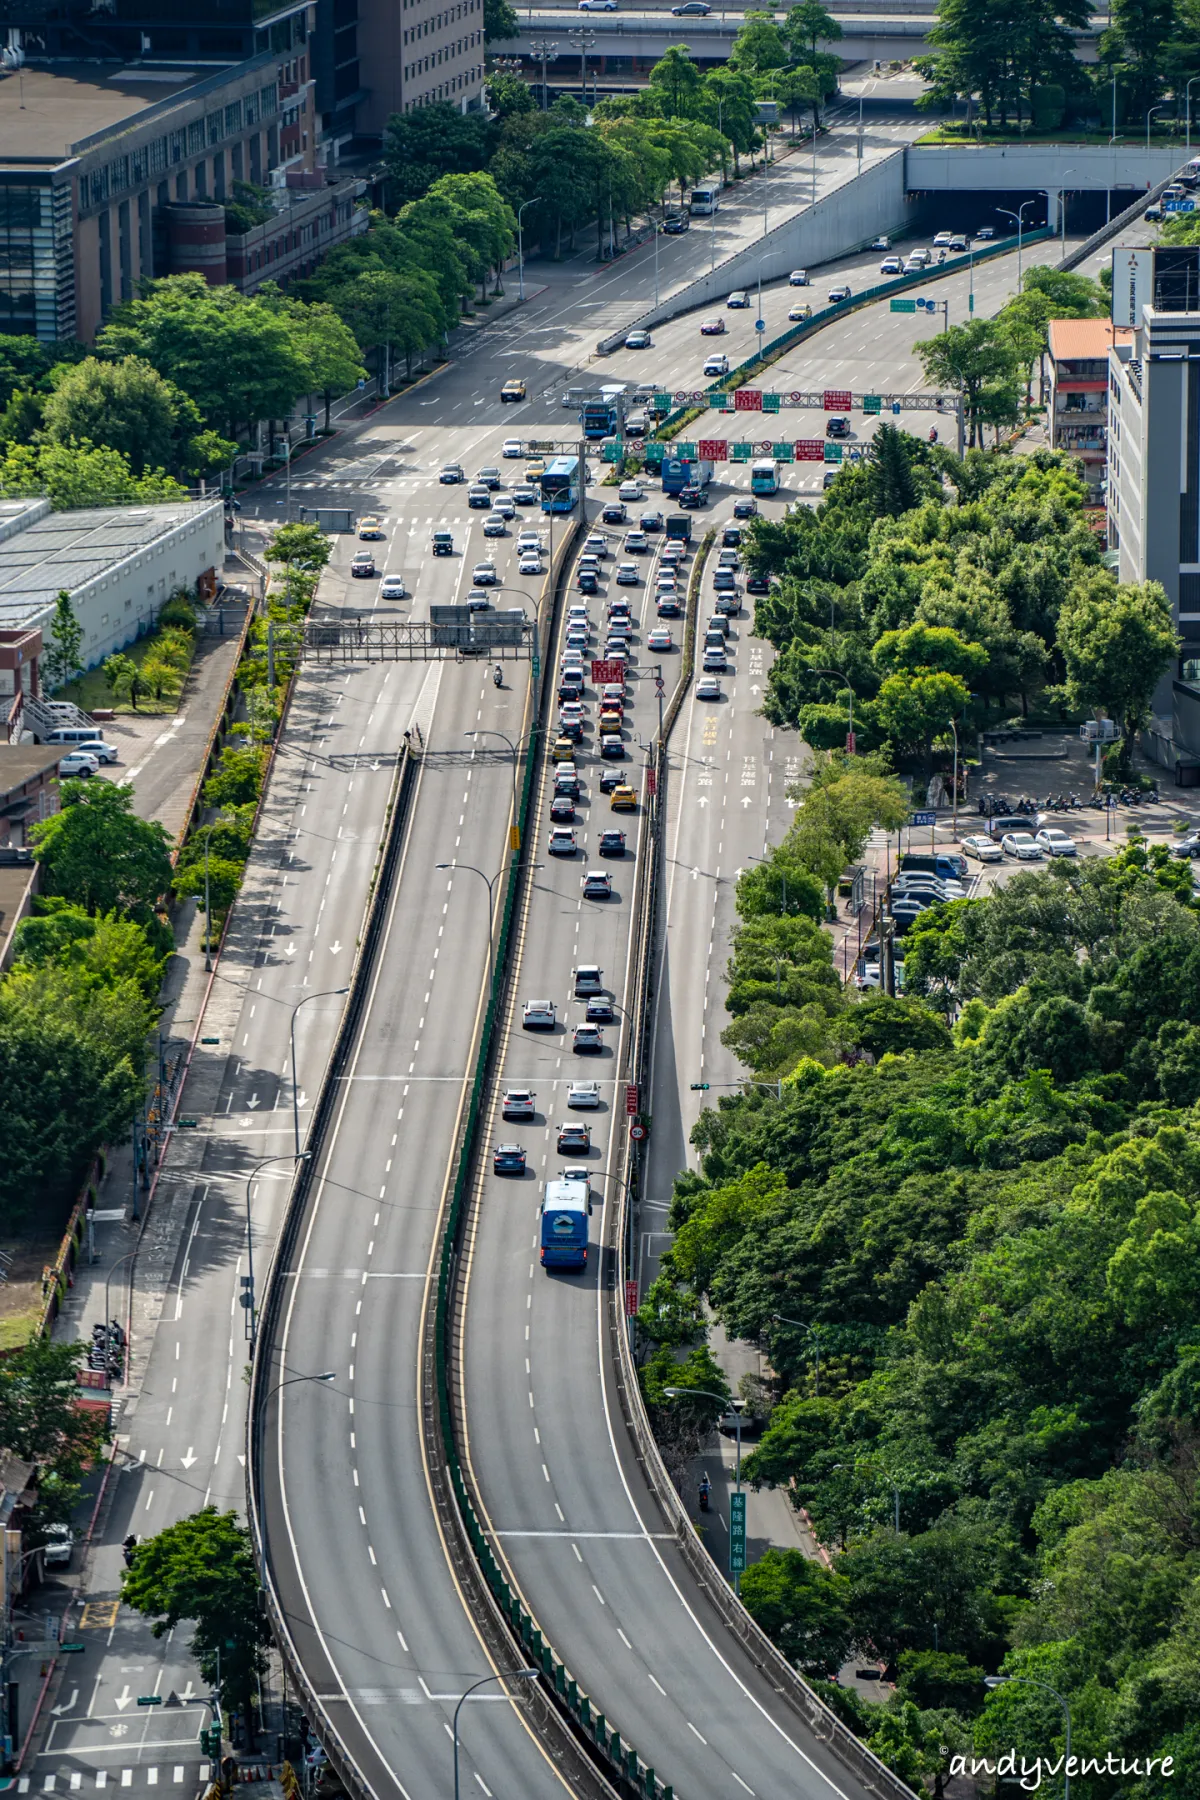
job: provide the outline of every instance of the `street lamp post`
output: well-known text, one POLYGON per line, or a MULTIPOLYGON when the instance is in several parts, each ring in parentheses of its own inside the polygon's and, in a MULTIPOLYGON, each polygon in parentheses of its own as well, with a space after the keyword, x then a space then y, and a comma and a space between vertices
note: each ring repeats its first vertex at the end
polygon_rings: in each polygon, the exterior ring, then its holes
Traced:
POLYGON ((204 899, 205 921, 205 973, 212 971, 211 951, 211 921, 209 871, 209 835, 206 831, 204 846, 204 899))
POLYGON ((293 1167, 298 1161, 308 1159, 310 1152, 303 1151, 294 1156, 284 1153, 262 1159, 251 1171, 246 1182, 246 1226, 248 1271, 246 1281, 246 1300, 247 1324, 246 1333, 252 1352, 254 1347, 256 1334, 256 1316, 253 1269, 251 1201, 252 1185, 262 1170, 275 1162, 286 1160, 293 1162, 293 1167))
POLYGON ((772 1316, 777 1321, 804 1330, 812 1337, 814 1348, 814 1397, 819 1397, 820 1355, 820 1331, 818 1327, 806 1322, 795 1320, 777 1313, 772 1316))
POLYGON ((1190 91, 1193 84, 1200 80, 1200 76, 1189 79, 1187 84, 1186 93, 1186 147, 1190 154, 1190 134, 1191 126, 1190 103, 1190 91))
POLYGON ((542 111, 548 111, 547 61, 556 59, 558 54, 558 44, 546 38, 535 38, 530 40, 530 54, 534 61, 540 60, 542 67, 542 111))
POLYGON ((454 1800, 460 1800, 459 1767, 459 1714, 464 1703, 477 1689, 493 1681, 508 1679, 537 1679, 542 1671, 534 1666, 513 1671, 508 1677, 499 1673, 490 1674, 477 1681, 461 1695, 454 1710, 452 1731, 453 1747, 454 1800))
POLYGON ((1018 227, 1018 292, 1021 288, 1022 273, 1023 215, 1026 208, 1033 205, 1035 201, 1029 200, 1021 204, 1018 212, 1013 212, 1008 209, 996 208, 997 213, 1016 219, 1018 227))
MULTIPOLYGON (((1065 185, 1060 185, 1059 195, 1060 209, 1060 233, 1063 254, 1065 258, 1065 196, 1066 192, 1065 185)), ((1078 172, 1077 166, 1073 165, 1064 171, 1060 180, 1065 182, 1065 177, 1071 173, 1078 172)))
MULTIPOLYGON (((728 1405, 734 1411, 736 1442, 735 1493, 741 1495, 741 1414, 744 1401, 727 1397, 711 1391, 685 1387, 668 1386, 662 1391, 671 1398, 689 1395, 709 1398, 724 1406, 728 1405)), ((733 1584, 735 1593, 740 1595, 740 1572, 733 1570, 733 1584)))
MULTIPOLYGON (((493 964, 493 926, 495 885, 506 871, 503 867, 490 878, 476 866, 454 861, 435 864, 435 870, 464 870, 475 873, 485 884, 488 891, 487 914, 489 982, 489 998, 494 987, 495 975, 493 964)), ((514 873, 519 869, 532 870, 544 866, 539 862, 511 866, 514 873)))
POLYGON ((1151 120, 1155 113, 1166 110, 1165 104, 1160 104, 1150 108, 1146 115, 1146 150, 1149 151, 1150 147, 1150 138, 1151 120))
POLYGON ((286 1386, 298 1383, 329 1383, 335 1379, 335 1372, 330 1370, 319 1373, 311 1374, 296 1374, 274 1384, 268 1389, 263 1401, 264 1405, 276 1393, 286 1386))
POLYGON ((991 1690, 1015 1682, 1022 1682, 1040 1687, 1051 1694, 1059 1704, 1063 1714, 1065 1723, 1064 1776, 1064 1800, 1070 1800, 1071 1716, 1069 1703, 1056 1687, 1043 1679, 1023 1674, 985 1677, 984 1685, 991 1690))
MULTIPOLYGON (((512 757, 512 812, 513 828, 517 829, 516 823, 519 753, 523 738, 514 739, 507 734, 494 728, 469 730, 463 735, 474 740, 484 736, 495 736, 501 739, 508 747, 512 757)), ((519 850, 521 844, 517 840, 511 847, 519 850)))
POLYGON ((953 734, 954 744, 953 783, 952 797, 953 813, 953 839, 957 842, 958 836, 957 825, 958 791, 957 783, 959 754, 959 743, 956 725, 956 721, 952 718, 947 722, 953 734))
POLYGON ((319 998, 345 994, 350 990, 344 986, 336 990, 326 990, 303 996, 292 1009, 290 1024, 290 1038, 294 1135, 294 1156, 298 1159, 300 1155, 300 1143, 298 1109, 298 1098, 299 1086, 296 1054, 295 1027, 296 1016, 301 1007, 310 1001, 319 998))
MULTIPOLYGON (((132 1262, 137 1253, 135 1248, 116 1260, 106 1273, 105 1284, 105 1297, 104 1322, 106 1333, 108 1329, 110 1317, 109 1312, 110 1296, 109 1291, 112 1274, 125 1263, 132 1262)), ((122 1370, 124 1375, 127 1366, 128 1336, 126 1333, 126 1342, 122 1347, 122 1370)))
POLYGON ((519 297, 519 302, 523 302, 525 298, 524 285, 523 236, 522 216, 527 207, 538 202, 542 197, 534 196, 519 206, 518 211, 519 297))
POLYGON ((856 1474, 860 1467, 867 1469, 878 1468, 892 1490, 894 1499, 894 1528, 898 1536, 900 1532, 900 1494, 899 1489, 888 1472, 879 1464, 865 1463, 863 1464, 850 1465, 838 1464, 832 1466, 834 1470, 850 1470, 856 1474))
POLYGON ((829 668, 813 668, 812 673, 835 676, 845 683, 849 696, 848 716, 847 753, 851 755, 855 753, 853 718, 853 688, 845 672, 829 668))

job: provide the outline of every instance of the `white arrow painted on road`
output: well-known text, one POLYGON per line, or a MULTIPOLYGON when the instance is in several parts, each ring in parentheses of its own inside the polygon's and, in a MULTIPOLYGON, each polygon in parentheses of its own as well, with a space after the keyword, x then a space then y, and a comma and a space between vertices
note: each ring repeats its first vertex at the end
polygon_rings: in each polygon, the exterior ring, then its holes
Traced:
POLYGON ((758 684, 751 684, 751 690, 752 695, 757 696, 761 691, 758 684))
POLYGON ((308 1098, 305 1090, 301 1089, 301 1090, 297 1098, 297 1106, 302 1107, 306 1105, 308 1098))
POLYGON ((116 1697, 115 1703, 119 1709, 123 1710, 127 1705, 131 1703, 130 1687, 126 1684, 123 1690, 122 1696, 116 1697))
POLYGON ((289 944, 285 953, 289 957, 293 956, 296 952, 296 946, 293 944, 289 944))
POLYGON ((703 809, 708 803, 708 796, 702 796, 697 798, 696 804, 703 809))
POLYGON ((238 1453, 237 1458, 238 1462, 243 1468, 245 1467, 246 1459, 244 1454, 238 1453))
POLYGON ((339 939, 330 948, 331 955, 339 953, 342 946, 339 939))
POLYGON ((71 1692, 69 1700, 59 1704, 51 1709, 54 1715, 59 1716, 71 1711, 74 1707, 78 1698, 78 1688, 73 1688, 71 1692))
POLYGON ((180 1459, 185 1469, 189 1469, 198 1460, 193 1453, 193 1447, 189 1445, 188 1453, 180 1459))
POLYGON ((743 796, 741 800, 741 805, 745 808, 750 806, 754 803, 752 797, 748 796, 743 796))
POLYGON ((259 1106, 260 1102, 256 1091, 246 1103, 249 1109, 254 1110, 259 1106))
POLYGON ((189 1679, 184 1689, 179 1697, 184 1704, 189 1703, 194 1696, 195 1691, 191 1680, 189 1679))

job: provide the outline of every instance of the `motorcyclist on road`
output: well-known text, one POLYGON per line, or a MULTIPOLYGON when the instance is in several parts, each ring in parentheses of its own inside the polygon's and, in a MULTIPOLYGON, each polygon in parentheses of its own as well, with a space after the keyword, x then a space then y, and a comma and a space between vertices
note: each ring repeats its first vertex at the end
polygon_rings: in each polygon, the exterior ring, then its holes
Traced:
POLYGON ((494 668, 493 677, 495 685, 500 688, 503 684, 503 673, 501 664, 497 664, 494 668))

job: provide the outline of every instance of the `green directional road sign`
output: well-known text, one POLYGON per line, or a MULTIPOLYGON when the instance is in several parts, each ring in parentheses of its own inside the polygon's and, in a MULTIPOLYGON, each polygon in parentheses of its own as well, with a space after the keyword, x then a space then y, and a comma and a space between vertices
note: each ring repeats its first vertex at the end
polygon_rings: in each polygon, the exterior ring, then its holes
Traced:
POLYGON ((161 1695, 146 1695, 137 1697, 137 1705, 140 1707, 146 1707, 159 1706, 163 1704, 163 1699, 161 1695))
POLYGON ((917 309, 916 299, 893 298, 889 304, 889 310, 894 313, 915 313, 917 309))
POLYGON ((740 1575, 746 1569, 746 1497, 744 1493, 736 1493, 730 1496, 730 1535, 729 1566, 731 1574, 740 1575))
POLYGON ((880 414, 882 410, 882 397, 875 395, 865 395, 863 401, 863 411, 865 415, 880 414))
POLYGON ((674 448, 674 456, 681 460, 695 460, 697 455, 697 447, 695 441, 689 442, 677 442, 674 448))
POLYGON ((841 464, 843 460, 843 446, 838 443, 826 441, 824 445, 824 462, 828 464, 841 464))
POLYGON ((645 455, 644 459, 646 468, 656 468, 660 466, 664 458, 666 447, 663 443, 650 442, 645 445, 645 455))

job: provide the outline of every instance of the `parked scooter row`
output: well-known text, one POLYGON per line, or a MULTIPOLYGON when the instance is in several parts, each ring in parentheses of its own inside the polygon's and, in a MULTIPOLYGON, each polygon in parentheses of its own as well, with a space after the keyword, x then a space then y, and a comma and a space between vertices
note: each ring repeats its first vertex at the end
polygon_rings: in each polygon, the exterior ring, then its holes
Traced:
POLYGON ((93 1326, 91 1343, 88 1355, 88 1365, 90 1369, 106 1373, 111 1380, 122 1380, 124 1372, 125 1333, 116 1319, 106 1324, 98 1323, 93 1326))

